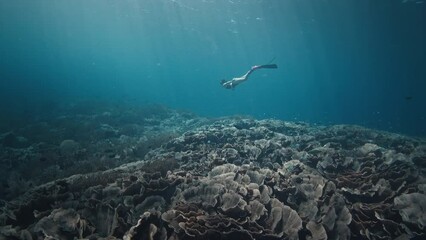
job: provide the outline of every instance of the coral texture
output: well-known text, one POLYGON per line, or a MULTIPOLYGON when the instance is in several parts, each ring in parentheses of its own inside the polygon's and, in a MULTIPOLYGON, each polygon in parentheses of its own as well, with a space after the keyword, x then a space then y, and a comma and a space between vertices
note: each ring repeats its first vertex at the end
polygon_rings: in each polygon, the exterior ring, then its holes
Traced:
MULTIPOLYGON (((0 239, 153 239, 157 240, 200 239, 392 239, 425 238, 426 211, 425 152, 425 141, 353 126, 339 126, 321 127, 304 124, 278 121, 229 118, 210 122, 164 141, 138 159, 107 170, 75 175, 35 186, 21 184, 17 175, 12 182, 25 187, 25 194, 18 192, 9 195, 9 199, 0 203, 0 239)), ((83 154, 85 146, 84 141, 78 140, 79 146, 69 147, 57 152, 69 159, 77 158, 83 154)), ((32 150, 26 150, 28 154, 24 159, 31 159, 32 150)), ((16 148, 5 154, 13 155, 18 152, 16 148)), ((108 138, 116 139, 115 134, 107 133, 108 138)), ((161 116, 170 116, 165 109, 161 116)), ((124 142, 122 151, 128 148, 124 142)), ((109 114, 101 115, 108 120, 109 114)), ((119 154, 114 149, 110 154, 119 154)), ((18 149, 22 155, 25 150, 18 149)))

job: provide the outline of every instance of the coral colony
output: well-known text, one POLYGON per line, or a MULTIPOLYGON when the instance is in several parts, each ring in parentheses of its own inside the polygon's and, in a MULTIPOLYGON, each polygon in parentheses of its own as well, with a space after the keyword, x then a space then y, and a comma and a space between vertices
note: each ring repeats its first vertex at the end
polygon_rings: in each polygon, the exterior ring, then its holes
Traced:
POLYGON ((426 162, 426 145, 424 141, 399 135, 346 125, 330 126, 312 126, 307 124, 270 120, 256 120, 239 117, 218 119, 200 118, 188 113, 176 111, 157 106, 117 112, 112 108, 107 111, 61 116, 51 121, 43 121, 1 136, 1 178, 4 183, 0 189, 2 198, 0 214, 0 239, 152 239, 156 240, 201 239, 404 239, 414 238, 424 239, 426 223, 426 183, 424 177, 426 162))

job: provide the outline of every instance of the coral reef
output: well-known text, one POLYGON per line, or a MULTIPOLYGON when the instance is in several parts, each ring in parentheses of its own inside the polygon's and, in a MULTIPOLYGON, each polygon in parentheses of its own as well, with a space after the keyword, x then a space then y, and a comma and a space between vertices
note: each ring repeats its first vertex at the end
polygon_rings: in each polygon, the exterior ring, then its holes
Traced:
POLYGON ((0 199, 11 199, 26 191, 27 187, 37 185, 76 174, 88 173, 110 169, 126 163, 142 160, 149 151, 158 147, 188 130, 205 124, 211 120, 196 118, 187 112, 172 110, 160 105, 150 105, 133 107, 123 106, 106 106, 99 103, 82 103, 70 106, 61 111, 57 115, 39 119, 28 125, 0 135, 0 187, 0 199))
MULTIPOLYGON (((426 237, 426 186, 425 175, 426 143, 422 140, 355 126, 342 125, 326 127, 272 120, 257 120, 241 118, 207 120, 161 108, 156 115, 154 107, 146 111, 153 120, 146 120, 140 125, 133 120, 139 117, 131 111, 127 120, 111 121, 114 111, 91 117, 95 119, 104 119, 103 124, 89 133, 98 133, 97 140, 88 145, 85 139, 67 135, 57 142, 39 142, 23 148, 2 146, 2 166, 22 170, 8 175, 7 190, 3 190, 5 201, 0 201, 0 239, 165 239, 169 240, 188 239, 407 239, 422 239, 426 237), (48 171, 64 171, 51 177, 56 180, 48 182, 36 178, 30 184, 21 177, 25 175, 23 164, 30 164, 36 157, 48 171), (101 166, 78 173, 74 166, 86 166, 83 161, 92 161, 101 166), (153 147, 138 147, 139 143, 153 147), (109 159, 117 159, 113 165, 109 159), (24 191, 11 190, 20 188, 24 191)), ((26 136, 18 131, 15 136, 26 136)), ((93 126, 93 122, 87 121, 88 126, 93 126)))

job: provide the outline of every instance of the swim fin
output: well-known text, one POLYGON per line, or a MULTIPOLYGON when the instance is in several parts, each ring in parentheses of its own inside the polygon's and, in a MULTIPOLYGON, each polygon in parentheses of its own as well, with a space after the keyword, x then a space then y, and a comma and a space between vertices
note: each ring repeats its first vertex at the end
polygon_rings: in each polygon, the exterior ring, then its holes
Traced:
POLYGON ((277 65, 275 64, 268 64, 264 65, 260 65, 259 68, 269 68, 273 69, 277 68, 277 65))

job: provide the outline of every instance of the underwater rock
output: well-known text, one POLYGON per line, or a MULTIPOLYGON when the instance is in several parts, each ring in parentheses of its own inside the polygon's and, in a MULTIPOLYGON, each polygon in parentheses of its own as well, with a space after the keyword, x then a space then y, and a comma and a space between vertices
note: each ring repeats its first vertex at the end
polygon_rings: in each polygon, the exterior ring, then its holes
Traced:
POLYGON ((1 135, 0 136, 0 142, 4 147, 17 148, 25 148, 31 145, 27 138, 20 136, 15 135, 13 132, 9 132, 1 135))
POLYGON ((77 153, 77 152, 80 148, 80 144, 75 141, 71 139, 66 139, 68 140, 63 140, 59 146, 60 153, 64 156, 71 156, 77 153))

